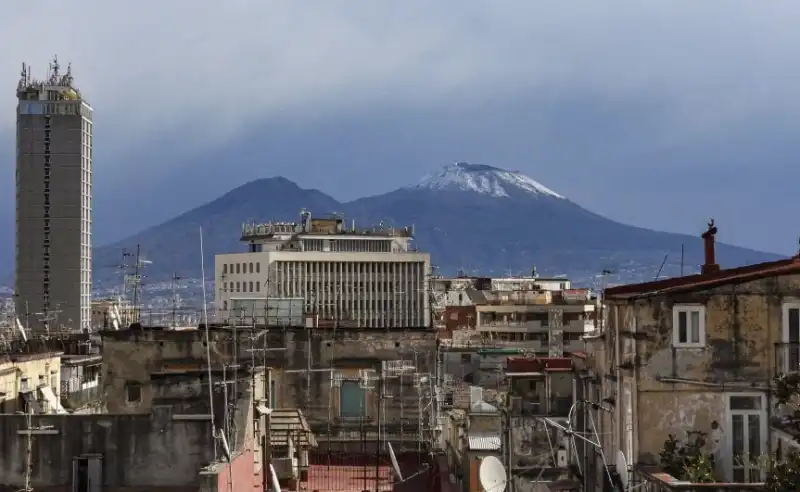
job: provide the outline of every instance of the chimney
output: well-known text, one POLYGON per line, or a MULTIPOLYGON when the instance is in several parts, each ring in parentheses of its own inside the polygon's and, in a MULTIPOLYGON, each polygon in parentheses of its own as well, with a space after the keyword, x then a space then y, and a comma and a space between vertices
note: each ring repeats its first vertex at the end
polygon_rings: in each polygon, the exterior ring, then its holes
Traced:
POLYGON ((711 274, 720 271, 720 266, 716 263, 715 254, 715 236, 717 229, 712 218, 708 224, 708 229, 701 236, 704 241, 704 263, 701 267, 701 274, 711 274))

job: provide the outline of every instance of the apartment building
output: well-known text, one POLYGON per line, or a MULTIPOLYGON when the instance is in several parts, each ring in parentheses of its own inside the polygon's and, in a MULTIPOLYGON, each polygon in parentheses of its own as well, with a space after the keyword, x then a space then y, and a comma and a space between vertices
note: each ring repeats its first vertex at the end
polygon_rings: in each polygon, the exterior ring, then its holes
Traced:
POLYGON ((13 414, 18 412, 45 413, 65 413, 60 403, 60 376, 61 352, 42 351, 42 352, 19 353, 0 356, 0 414, 13 414))
POLYGON ((596 303, 588 289, 570 289, 562 291, 465 291, 472 305, 446 307, 441 318, 441 327, 447 332, 442 336, 451 339, 450 345, 454 348, 460 346, 464 348, 510 347, 548 354, 558 358, 566 352, 572 352, 584 349, 583 337, 595 328, 596 303))
MULTIPOLYGON (((267 322, 276 320, 278 300, 284 304, 298 305, 303 311, 316 313, 323 324, 325 320, 343 326, 385 328, 429 326, 428 278, 430 271, 430 255, 411 248, 413 228, 356 228, 354 222, 348 227, 342 217, 312 218, 309 212, 303 210, 299 223, 277 222, 244 225, 241 240, 249 247, 247 252, 216 255, 215 267, 217 320, 224 322, 245 318, 267 322)), ((291 317, 300 313, 283 313, 291 317)))
MULTIPOLYGON (((604 457, 625 456, 610 463, 627 463, 626 469, 614 470, 628 478, 628 483, 650 483, 668 490, 680 481, 691 484, 691 477, 664 474, 660 456, 671 434, 683 443, 696 431, 705 435, 705 450, 714 456, 714 480, 737 484, 757 484, 765 479, 764 456, 781 447, 796 446, 790 430, 782 429, 780 423, 795 423, 792 417, 770 421, 778 416, 770 388, 774 376, 798 369, 800 362, 800 255, 789 259, 723 270, 715 263, 715 228, 712 223, 703 235, 706 259, 700 274, 611 288, 605 290, 603 330, 589 341, 584 392, 596 404, 588 409, 598 427, 590 434, 598 437, 604 457)), ((600 485, 610 476, 599 455, 595 453, 593 471, 586 475, 600 485)))
POLYGON ((17 91, 16 213, 15 278, 16 309, 18 313, 29 313, 28 322, 31 330, 59 330, 62 326, 69 330, 80 331, 90 328, 92 224, 93 110, 75 86, 70 67, 63 73, 55 59, 50 65, 47 77, 43 80, 32 79, 29 68, 24 65, 17 91))

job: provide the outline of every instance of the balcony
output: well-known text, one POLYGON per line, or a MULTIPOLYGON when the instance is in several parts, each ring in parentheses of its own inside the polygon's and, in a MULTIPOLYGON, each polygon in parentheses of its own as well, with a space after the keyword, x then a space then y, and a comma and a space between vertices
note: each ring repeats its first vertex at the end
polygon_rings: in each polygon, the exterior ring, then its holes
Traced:
POLYGON ((71 392, 61 392, 61 403, 63 407, 74 411, 95 404, 99 404, 101 399, 100 386, 95 386, 71 392))
POLYGON ((781 375, 800 371, 800 342, 779 342, 775 344, 775 371, 776 375, 781 375))
POLYGON ((537 416, 562 417, 567 417, 572 406, 573 402, 572 397, 556 397, 554 396, 549 398, 541 396, 537 397, 531 397, 511 396, 511 414, 518 417, 537 416))

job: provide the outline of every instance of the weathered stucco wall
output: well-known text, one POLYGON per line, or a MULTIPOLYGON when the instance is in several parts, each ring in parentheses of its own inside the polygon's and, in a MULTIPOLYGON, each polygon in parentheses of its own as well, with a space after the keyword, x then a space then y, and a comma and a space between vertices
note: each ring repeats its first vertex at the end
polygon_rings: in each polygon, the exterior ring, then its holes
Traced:
MULTIPOLYGON (((213 443, 209 421, 174 421, 166 411, 153 415, 62 415, 32 416, 32 427, 45 426, 50 434, 36 434, 32 436, 32 487, 37 490, 67 490, 72 480, 72 458, 89 452, 102 454, 103 482, 105 490, 122 487, 182 487, 195 484, 199 487, 202 481, 197 472, 213 460, 213 443)), ((4 415, 0 421, 0 488, 15 490, 24 486, 27 436, 17 433, 27 428, 25 415, 4 415)))
MULTIPOLYGON (((384 394, 390 396, 381 400, 378 396, 379 381, 374 381, 366 396, 367 424, 377 422, 378 410, 387 426, 401 426, 409 432, 418 427, 419 392, 415 389, 413 373, 431 373, 435 372, 436 338, 433 330, 337 329, 270 329, 266 335, 253 337, 262 330, 237 329, 235 345, 233 330, 226 328, 210 329, 210 350, 213 369, 238 359, 242 363, 254 362, 273 368, 271 378, 274 384, 276 401, 272 403, 273 407, 302 409, 309 423, 318 431, 327 431, 330 424, 339 425, 339 389, 331 384, 331 367, 343 378, 357 378, 360 369, 380 369, 382 361, 405 360, 415 368, 403 376, 385 379, 384 394)), ((206 371, 199 370, 206 367, 205 331, 199 330, 174 331, 144 329, 106 332, 103 338, 103 387, 106 404, 110 412, 147 413, 157 404, 171 402, 194 412, 203 407, 205 398, 200 395, 208 387, 206 371), (128 402, 126 386, 132 382, 141 384, 141 402, 128 402), (168 374, 170 384, 158 382, 168 374), (187 371, 192 374, 178 375, 187 371)), ((352 424, 360 429, 363 421, 352 424)))
POLYGON ((612 412, 601 419, 603 428, 612 435, 611 450, 626 449, 626 435, 631 426, 626 417, 630 405, 633 414, 634 458, 637 462, 658 463, 658 457, 670 433, 684 439, 690 430, 708 433, 708 449, 724 456, 727 394, 739 392, 764 392, 769 382, 777 373, 776 362, 781 355, 782 325, 782 303, 800 298, 800 275, 786 275, 680 294, 655 296, 635 301, 609 300, 606 305, 608 324, 602 339, 591 342, 595 349, 590 355, 590 367, 600 376, 601 394, 613 399, 612 412), (673 347, 673 306, 681 304, 692 304, 705 306, 705 342, 702 348, 673 347), (624 389, 629 384, 633 395, 628 401, 624 389))
POLYGON ((669 435, 673 435, 680 440, 684 440, 688 437, 687 432, 696 430, 708 433, 707 444, 709 451, 719 453, 725 437, 723 431, 726 417, 724 393, 718 392, 683 391, 683 392, 674 391, 670 392, 656 392, 640 393, 638 422, 647 424, 639 426, 638 462, 654 464, 659 463, 659 456, 669 435))
MULTIPOLYGON (((159 397, 165 397, 163 384, 150 384, 153 374, 178 374, 192 371, 196 373, 197 382, 193 385, 186 380, 186 396, 196 396, 191 388, 195 388, 195 393, 203 386, 207 387, 202 369, 207 368, 205 332, 198 330, 175 331, 169 330, 131 330, 103 332, 102 396, 109 413, 148 413, 159 397), (138 383, 141 389, 139 401, 129 401, 127 387, 132 383, 138 383)), ((223 362, 231 363, 234 350, 232 334, 229 330, 210 330, 211 342, 209 348, 212 367, 221 369, 223 362)), ((237 335, 242 352, 248 345, 249 332, 242 331, 237 335)))
POLYGON ((382 400, 378 396, 379 381, 373 381, 366 393, 366 408, 368 419, 375 420, 379 411, 384 422, 400 425, 401 420, 409 431, 418 424, 419 393, 414 387, 414 378, 412 372, 433 373, 435 369, 436 340, 434 331, 339 330, 334 334, 333 330, 286 332, 282 342, 287 350, 273 353, 270 365, 276 368, 271 374, 276 384, 277 407, 302 409, 310 424, 320 431, 325 430, 330 423, 339 424, 339 389, 331 384, 331 373, 325 369, 334 368, 342 378, 356 378, 360 369, 376 369, 375 378, 379 373, 382 361, 405 360, 416 368, 405 375, 384 380, 384 394, 391 396, 382 400), (309 367, 315 371, 310 372, 304 371, 309 367), (384 404, 379 409, 379 400, 384 404))

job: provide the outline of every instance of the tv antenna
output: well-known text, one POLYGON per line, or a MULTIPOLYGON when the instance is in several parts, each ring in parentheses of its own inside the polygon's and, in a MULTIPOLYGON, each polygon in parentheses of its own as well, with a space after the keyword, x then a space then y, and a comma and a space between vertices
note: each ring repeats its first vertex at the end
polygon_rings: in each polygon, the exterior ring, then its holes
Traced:
POLYGON ((172 327, 176 329, 177 325, 176 318, 179 301, 179 297, 177 292, 178 282, 183 279, 175 273, 172 276, 172 286, 171 286, 173 298, 172 315, 172 327))

